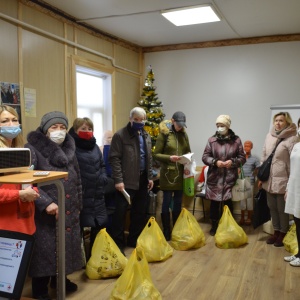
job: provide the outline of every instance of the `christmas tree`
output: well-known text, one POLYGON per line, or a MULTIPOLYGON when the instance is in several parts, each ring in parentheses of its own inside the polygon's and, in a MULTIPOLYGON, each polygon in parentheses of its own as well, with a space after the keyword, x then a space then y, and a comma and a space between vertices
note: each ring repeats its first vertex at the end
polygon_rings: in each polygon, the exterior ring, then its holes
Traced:
POLYGON ((152 149, 153 151, 156 141, 157 137, 159 133, 159 123, 164 119, 165 115, 163 112, 161 107, 163 106, 162 102, 158 98, 158 97, 155 91, 157 87, 153 85, 155 80, 154 77, 154 73, 151 65, 147 67, 149 70, 144 84, 143 91, 141 95, 141 99, 138 102, 139 106, 141 106, 146 112, 147 116, 147 120, 144 129, 150 134, 152 142, 152 149))

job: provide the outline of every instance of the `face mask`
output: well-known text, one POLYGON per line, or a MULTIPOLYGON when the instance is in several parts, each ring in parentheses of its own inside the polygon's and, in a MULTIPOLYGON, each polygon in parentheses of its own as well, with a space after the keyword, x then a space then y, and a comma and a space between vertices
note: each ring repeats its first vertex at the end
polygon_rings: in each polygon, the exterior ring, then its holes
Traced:
POLYGON ((133 120, 132 125, 132 127, 133 129, 138 131, 139 130, 143 129, 143 128, 145 124, 144 122, 138 123, 140 122, 134 122, 133 120))
POLYGON ((78 134, 79 137, 86 140, 90 140, 93 136, 93 132, 91 131, 79 131, 78 134))
POLYGON ((63 142, 65 139, 66 134, 66 130, 55 130, 57 131, 50 132, 50 137, 49 135, 50 140, 51 140, 56 143, 59 144, 63 143, 63 142))
POLYGON ((300 137, 300 127, 297 132, 299 137, 300 137))
POLYGON ((222 135, 225 135, 227 132, 227 128, 225 127, 218 127, 217 130, 218 133, 222 135))
POLYGON ((18 136, 21 132, 21 129, 19 125, 17 126, 4 126, 0 127, 0 135, 1 135, 6 138, 11 140, 18 136))

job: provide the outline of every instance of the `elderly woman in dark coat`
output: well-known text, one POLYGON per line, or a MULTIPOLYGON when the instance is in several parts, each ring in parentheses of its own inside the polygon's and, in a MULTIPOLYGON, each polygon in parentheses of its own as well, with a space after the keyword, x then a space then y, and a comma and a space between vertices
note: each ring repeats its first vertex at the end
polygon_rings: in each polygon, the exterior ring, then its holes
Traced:
POLYGON ((231 191, 238 177, 238 168, 245 163, 246 159, 242 143, 239 137, 230 129, 231 121, 230 117, 227 115, 221 115, 216 119, 217 132, 211 137, 209 139, 203 154, 202 159, 203 163, 209 166, 207 177, 206 198, 211 200, 210 211, 210 216, 212 223, 212 227, 210 231, 210 235, 215 235, 218 226, 218 222, 221 216, 220 203, 224 200, 232 213, 233 211, 232 196, 231 191))
POLYGON ((98 233, 107 224, 107 215, 104 197, 104 187, 107 183, 107 176, 104 161, 100 149, 96 143, 96 140, 93 134, 94 128, 93 121, 86 117, 84 118, 78 118, 73 121, 73 126, 68 133, 74 138, 76 146, 76 154, 80 169, 83 194, 83 208, 80 214, 80 225, 83 231, 83 227, 91 227, 90 242, 89 253, 87 253, 87 260, 90 257, 93 244, 98 233))
MULTIPOLYGON (((68 127, 68 121, 66 116, 61 112, 56 111, 45 114, 42 118, 40 126, 37 130, 29 133, 27 138, 28 142, 26 146, 31 150, 32 160, 35 169, 40 170, 59 171, 68 172, 68 178, 62 180, 65 191, 65 219, 66 267, 66 274, 70 274, 75 271, 81 269, 83 265, 79 217, 82 206, 82 197, 80 173, 75 153, 75 143, 73 139, 66 131, 68 127)), ((35 246, 30 265, 29 274, 32 278, 32 290, 33 298, 40 299, 50 299, 48 292, 48 285, 51 275, 51 287, 56 288, 56 219, 58 216, 58 194, 55 185, 48 185, 40 188, 41 198, 35 202, 36 211, 35 215, 36 229, 36 239, 35 246)), ((77 291, 77 285, 66 278, 66 292, 77 291)))

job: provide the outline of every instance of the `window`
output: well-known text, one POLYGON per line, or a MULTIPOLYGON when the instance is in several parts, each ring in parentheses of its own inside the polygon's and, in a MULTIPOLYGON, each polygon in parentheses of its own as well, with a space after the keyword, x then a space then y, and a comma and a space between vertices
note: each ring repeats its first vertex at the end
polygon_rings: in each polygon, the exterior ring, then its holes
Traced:
POLYGON ((76 66, 76 86, 77 108, 77 117, 88 117, 94 122, 94 135, 99 146, 102 145, 103 132, 107 130, 112 130, 112 91, 111 74, 80 66, 76 66))

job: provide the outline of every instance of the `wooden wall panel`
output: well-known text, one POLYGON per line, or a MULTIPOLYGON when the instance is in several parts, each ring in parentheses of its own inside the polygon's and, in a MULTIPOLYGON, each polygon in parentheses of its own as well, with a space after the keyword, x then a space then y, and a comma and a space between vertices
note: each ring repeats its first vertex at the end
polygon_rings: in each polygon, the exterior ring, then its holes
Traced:
MULTIPOLYGON (((104 54, 104 55, 112 57, 113 55, 113 45, 109 42, 100 39, 86 32, 76 30, 76 37, 77 43, 83 46, 87 47, 104 54)), ((96 59, 97 62, 101 62, 97 60, 100 59, 103 63, 103 59, 97 57, 96 55, 87 53, 89 54, 85 54, 92 59, 96 59)))
POLYGON ((33 130, 38 125, 43 114, 53 110, 57 110, 65 112, 64 85, 64 45, 36 34, 24 30, 22 35, 23 37, 23 60, 24 82, 24 87, 36 89, 37 95, 37 118, 29 117, 25 119, 25 126, 26 130, 33 130))
POLYGON ((113 126, 115 131, 126 125, 129 120, 129 113, 132 108, 136 106, 140 96, 139 91, 139 78, 133 77, 128 75, 121 72, 116 72, 116 86, 115 90, 116 94, 116 99, 113 108, 113 126))
POLYGON ((0 46, 0 81, 15 82, 19 82, 18 67, 18 32, 17 27, 0 19, 0 35, 1 39, 0 46))
POLYGON ((60 37, 64 37, 64 33, 63 22, 60 21, 55 19, 48 15, 30 8, 21 4, 20 3, 22 10, 22 21, 33 26, 45 31, 56 35, 60 37))
POLYGON ((115 49, 115 64, 124 68, 129 69, 136 72, 140 72, 140 66, 139 61, 140 53, 123 47, 116 44, 115 49))

